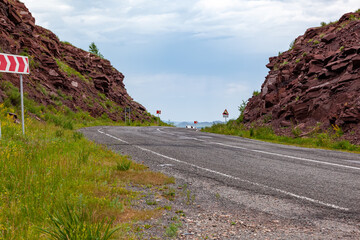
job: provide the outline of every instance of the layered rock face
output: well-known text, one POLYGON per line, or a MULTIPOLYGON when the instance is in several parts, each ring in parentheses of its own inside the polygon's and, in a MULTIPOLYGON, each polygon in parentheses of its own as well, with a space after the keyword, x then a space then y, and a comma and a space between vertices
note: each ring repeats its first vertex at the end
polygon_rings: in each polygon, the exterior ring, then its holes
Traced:
MULTIPOLYGON (((59 106, 65 105, 75 111, 80 109, 88 112, 95 117, 103 115, 105 112, 112 120, 119 120, 124 119, 123 109, 126 107, 131 107, 131 116, 133 120, 150 120, 150 116, 144 107, 135 101, 128 95, 123 82, 124 76, 113 67, 108 60, 102 59, 95 55, 77 48, 66 42, 59 41, 58 37, 50 31, 39 26, 35 25, 35 20, 23 3, 15 0, 0 0, 0 50, 4 53, 29 56, 31 74, 28 76, 24 76, 24 89, 29 98, 33 99, 38 103, 46 105, 50 104, 59 106)), ((19 86, 19 76, 2 72, 0 82, 8 81, 12 82, 15 86, 19 86)), ((5 93, 0 88, 0 101, 6 97, 5 93)))
POLYGON ((338 22, 315 28, 308 29, 304 35, 296 38, 292 48, 276 57, 271 57, 267 66, 270 70, 262 86, 260 94, 251 98, 244 112, 244 122, 265 121, 272 125, 277 132, 282 132, 291 126, 300 128, 304 132, 311 131, 311 128, 317 125, 324 129, 337 125, 345 132, 345 137, 355 143, 360 144, 360 12, 344 14, 338 22))

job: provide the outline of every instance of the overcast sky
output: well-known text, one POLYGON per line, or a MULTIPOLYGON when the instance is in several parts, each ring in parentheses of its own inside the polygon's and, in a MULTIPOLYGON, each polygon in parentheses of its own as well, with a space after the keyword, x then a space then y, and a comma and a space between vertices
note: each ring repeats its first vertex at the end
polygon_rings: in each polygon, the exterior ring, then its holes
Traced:
POLYGON ((288 49, 291 42, 298 36, 304 34, 307 28, 319 26, 321 22, 335 21, 345 13, 357 10, 360 6, 359 0, 194 0, 22 0, 30 10, 36 19, 36 24, 52 30, 63 41, 67 41, 87 51, 90 43, 95 42, 103 56, 110 60, 113 66, 125 75, 125 85, 130 95, 137 101, 145 106, 150 113, 155 114, 157 109, 162 110, 161 119, 175 121, 207 121, 222 120, 222 112, 227 108, 231 118, 237 118, 239 114, 238 107, 242 101, 250 98, 254 90, 260 90, 268 71, 265 66, 268 62, 268 58, 288 49))

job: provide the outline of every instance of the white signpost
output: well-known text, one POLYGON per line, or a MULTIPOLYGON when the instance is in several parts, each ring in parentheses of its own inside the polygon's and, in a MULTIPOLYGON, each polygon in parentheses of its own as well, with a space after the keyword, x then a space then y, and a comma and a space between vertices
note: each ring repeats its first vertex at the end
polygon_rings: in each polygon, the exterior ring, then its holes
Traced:
POLYGON ((29 63, 28 57, 24 56, 15 55, 0 53, 0 72, 21 74, 20 75, 20 88, 21 100, 22 122, 22 128, 23 134, 25 134, 24 117, 24 111, 23 90, 23 74, 30 74, 29 63))
POLYGON ((227 121, 228 116, 229 118, 229 114, 226 108, 224 112, 223 111, 223 116, 225 119, 225 124, 227 121))

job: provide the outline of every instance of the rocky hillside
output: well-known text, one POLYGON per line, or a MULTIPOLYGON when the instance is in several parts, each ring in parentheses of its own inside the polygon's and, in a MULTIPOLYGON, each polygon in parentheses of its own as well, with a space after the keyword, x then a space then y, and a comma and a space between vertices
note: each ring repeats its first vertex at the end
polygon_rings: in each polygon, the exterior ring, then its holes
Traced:
POLYGON ((318 128, 326 129, 340 127, 345 133, 344 138, 348 139, 355 143, 360 144, 360 10, 355 13, 349 13, 342 16, 338 22, 326 24, 322 22, 321 27, 310 28, 303 35, 296 38, 290 49, 276 57, 271 57, 267 66, 270 70, 262 86, 260 93, 250 99, 244 112, 244 121, 249 123, 255 121, 272 125, 277 133, 289 133, 289 129, 299 128, 304 136, 318 128))
MULTIPOLYGON (((61 42, 55 34, 50 31, 35 24, 35 20, 24 4, 16 0, 0 0, 0 50, 5 53, 29 56, 31 74, 24 77, 24 90, 30 98, 43 105, 66 106, 75 111, 80 110, 88 111, 94 117, 106 114, 113 120, 120 120, 124 118, 124 107, 131 107, 131 116, 133 120, 149 120, 150 117, 143 106, 137 103, 128 95, 123 82, 124 76, 113 67, 109 61, 75 47, 66 42, 61 42)), ((4 82, 8 81, 19 87, 19 76, 15 74, 2 73, 0 80, 0 103, 5 99, 4 82)))

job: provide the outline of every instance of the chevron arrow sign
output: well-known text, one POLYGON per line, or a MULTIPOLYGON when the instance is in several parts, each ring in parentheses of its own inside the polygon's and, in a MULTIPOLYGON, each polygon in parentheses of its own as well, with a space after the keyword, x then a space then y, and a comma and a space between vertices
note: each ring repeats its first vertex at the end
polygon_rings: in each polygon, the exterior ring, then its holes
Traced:
POLYGON ((29 62, 28 57, 24 56, 6 54, 2 53, 0 53, 0 72, 14 73, 23 74, 28 74, 30 73, 29 66, 29 62))

